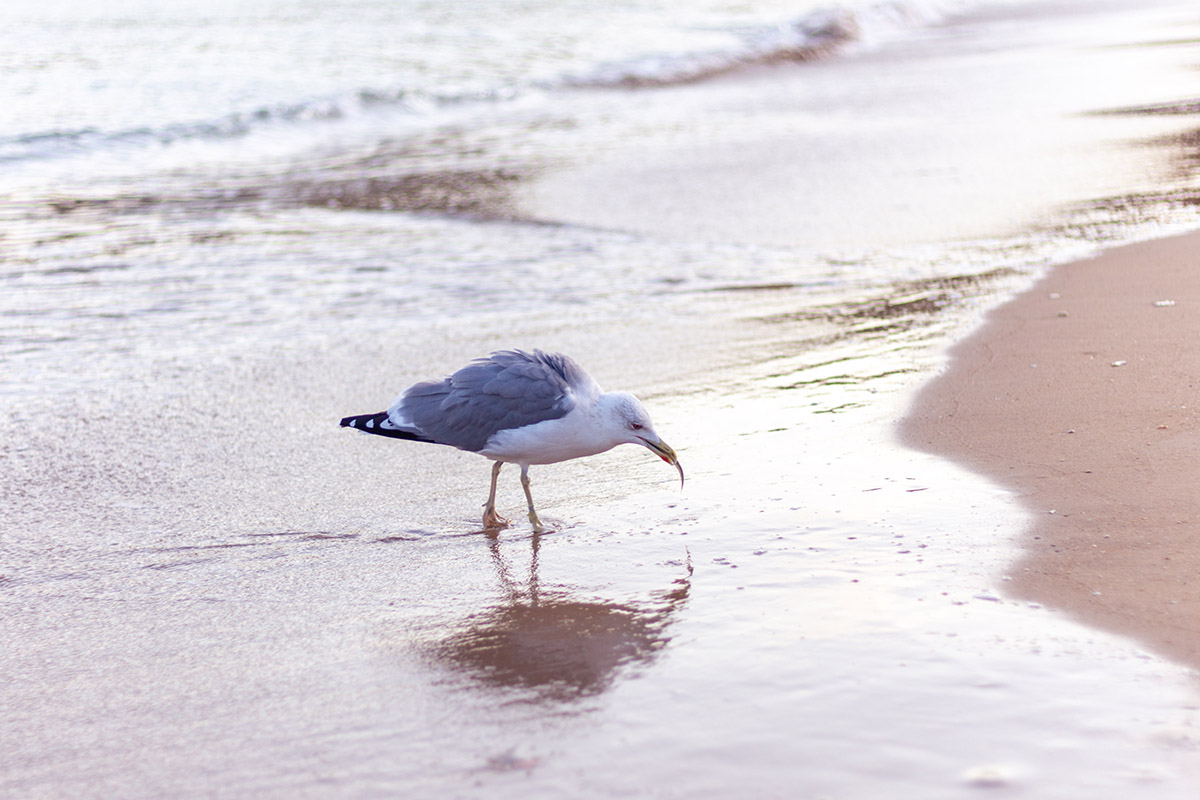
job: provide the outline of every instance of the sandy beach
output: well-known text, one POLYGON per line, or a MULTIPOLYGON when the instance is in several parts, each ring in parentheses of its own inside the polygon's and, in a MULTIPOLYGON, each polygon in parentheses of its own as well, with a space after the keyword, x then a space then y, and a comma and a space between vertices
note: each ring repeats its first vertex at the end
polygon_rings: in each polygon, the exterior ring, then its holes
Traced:
POLYGON ((921 393, 904 428, 904 439, 914 446, 951 457, 1014 491, 1035 518, 1010 585, 1018 596, 1066 610, 1087 623, 1139 639, 1158 652, 1200 669, 1200 514, 1197 410, 1200 379, 1200 335, 1194 310, 1200 302, 1200 237, 1189 235, 1118 248, 1095 258, 1060 266, 1030 290, 990 314, 984 327, 953 348, 949 368, 921 393))
POLYGON ((1195 567, 1194 393, 1200 370, 1190 311, 1200 300, 1195 235, 1097 252, 1199 226, 1192 140, 1199 21, 1190 0, 1009 0, 828 4, 811 0, 584 3, 526 0, 432 6, 420 1, 245 0, 208 7, 172 0, 143 15, 101 5, 68 13, 26 2, 0 8, 19 34, 0 80, 19 101, 0 125, 0 441, 0 797, 235 798, 877 798, 892 800, 1194 800, 1200 782, 1195 567), (491 350, 513 347, 568 352, 607 389, 636 393, 680 458, 688 479, 637 447, 530 470, 544 535, 529 529, 517 468, 501 474, 497 510, 515 521, 501 533, 479 530, 491 465, 475 453, 363 435, 337 426, 346 415, 379 412, 412 383, 440 376, 491 350))

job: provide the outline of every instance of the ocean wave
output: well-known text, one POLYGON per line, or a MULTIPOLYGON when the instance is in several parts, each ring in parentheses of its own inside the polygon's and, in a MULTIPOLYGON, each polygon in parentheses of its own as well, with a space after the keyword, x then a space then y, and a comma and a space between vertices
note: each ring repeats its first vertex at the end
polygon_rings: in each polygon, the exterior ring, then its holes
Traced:
POLYGON ((860 40, 861 32, 856 14, 844 9, 837 9, 809 17, 791 24, 762 31, 747 39, 744 47, 735 50, 676 54, 649 55, 623 62, 602 65, 583 73, 565 78, 564 84, 576 87, 619 87, 634 88, 679 85, 698 82, 753 66, 775 63, 808 61, 831 56, 850 43, 860 40))
POLYGON ((495 104, 527 95, 572 88, 644 88, 694 83, 754 66, 832 58, 852 47, 871 46, 913 28, 938 22, 949 14, 972 4, 971 0, 888 0, 866 4, 831 6, 789 22, 721 29, 718 22, 713 29, 727 35, 731 44, 723 49, 644 54, 613 62, 579 66, 561 71, 555 76, 499 85, 440 85, 436 76, 423 76, 425 88, 364 87, 341 94, 233 112, 212 119, 172 122, 113 130, 88 127, 78 129, 37 131, 0 138, 0 163, 49 160, 82 156, 97 152, 136 152, 151 148, 164 148, 184 142, 235 140, 258 132, 331 123, 382 113, 399 115, 419 124, 439 122, 446 111, 474 104, 495 104))
POLYGON ((71 156, 106 148, 138 148, 148 146, 167 146, 184 140, 203 139, 215 140, 236 138, 269 125, 335 120, 345 116, 346 110, 340 103, 329 100, 317 100, 229 114, 215 119, 173 123, 157 126, 142 126, 120 130, 105 131, 95 128, 41 131, 8 137, 0 137, 0 163, 71 156))
POLYGON ((766 27, 735 31, 739 44, 729 49, 701 52, 648 55, 625 61, 601 65, 563 79, 566 85, 576 87, 650 88, 694 83, 758 66, 823 59, 835 56, 854 46, 869 47, 916 28, 937 23, 970 4, 967 0, 888 0, 867 5, 826 7, 793 21, 766 27))
POLYGON ((189 141, 215 141, 236 139, 256 133, 317 123, 331 123, 382 111, 404 115, 414 120, 435 117, 439 111, 474 103, 497 102, 514 98, 520 93, 511 87, 457 89, 441 93, 416 92, 405 89, 361 89, 336 98, 322 98, 231 113, 217 118, 107 131, 92 127, 73 130, 48 130, 0 138, 0 164, 25 161, 72 157, 98 151, 137 150, 149 147, 161 148, 189 141))

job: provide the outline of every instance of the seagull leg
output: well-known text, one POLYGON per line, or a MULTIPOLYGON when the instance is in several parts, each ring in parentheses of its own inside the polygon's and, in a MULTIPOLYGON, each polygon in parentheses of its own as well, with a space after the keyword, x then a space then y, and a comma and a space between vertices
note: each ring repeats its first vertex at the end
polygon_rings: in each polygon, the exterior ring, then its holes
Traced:
POLYGON ((535 533, 542 533, 546 531, 536 513, 531 495, 530 484, 530 480, 528 474, 528 465, 521 465, 521 475, 520 480, 527 499, 528 507, 528 516, 535 533))
POLYGON ((483 522, 485 530, 495 530, 507 527, 510 521, 498 515, 495 510, 495 503, 498 479, 502 466, 504 462, 496 461, 493 466, 490 490, 488 499, 484 507, 483 522))

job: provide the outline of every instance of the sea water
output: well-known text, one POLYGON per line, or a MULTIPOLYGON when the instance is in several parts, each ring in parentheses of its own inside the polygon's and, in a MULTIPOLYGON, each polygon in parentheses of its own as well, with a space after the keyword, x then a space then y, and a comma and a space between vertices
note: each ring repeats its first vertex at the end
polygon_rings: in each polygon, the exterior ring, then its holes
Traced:
MULTIPOLYGON (((0 468, 4 790, 18 795, 439 796, 847 796, 1194 797, 1196 782, 1195 696, 1183 669, 1003 593, 1025 512, 992 485, 894 445, 890 428, 948 340, 1049 263, 1111 243, 1196 226, 1170 192, 1187 190, 1185 115, 1099 113, 1171 104, 1192 92, 1189 4, 1072 2, 808 4, 370 3, 86 4, 6 3, 0 132, 0 468), (534 471, 534 497, 557 533, 533 539, 519 524, 496 539, 476 533, 488 467, 475 456, 352 435, 335 427, 341 415, 383 409, 398 390, 498 346, 558 347, 577 356, 608 387, 639 391, 689 472, 682 495, 660 463, 627 451, 534 471)), ((522 499, 506 472, 500 505, 517 520, 522 499)))

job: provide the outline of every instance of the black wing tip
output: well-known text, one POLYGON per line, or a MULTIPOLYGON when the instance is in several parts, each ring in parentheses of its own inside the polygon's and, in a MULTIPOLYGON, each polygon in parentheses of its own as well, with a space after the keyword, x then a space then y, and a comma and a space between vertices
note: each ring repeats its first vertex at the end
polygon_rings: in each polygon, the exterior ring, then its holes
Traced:
POLYGON ((388 419, 388 412, 379 412, 373 414, 355 415, 342 418, 340 422, 340 427, 349 427, 369 433, 394 433, 394 430, 390 431, 386 430, 381 427, 382 423, 388 419))
POLYGON ((373 414, 349 416, 341 419, 340 424, 341 427, 351 427, 361 429, 368 429, 367 424, 368 422, 372 423, 372 427, 378 425, 382 420, 387 418, 387 412, 382 412, 373 414))
POLYGON ((393 427, 383 427, 383 423, 389 418, 388 412, 379 412, 374 414, 356 415, 343 418, 340 422, 340 427, 349 427, 367 433, 407 440, 433 443, 434 441, 414 431, 403 430, 393 427))

